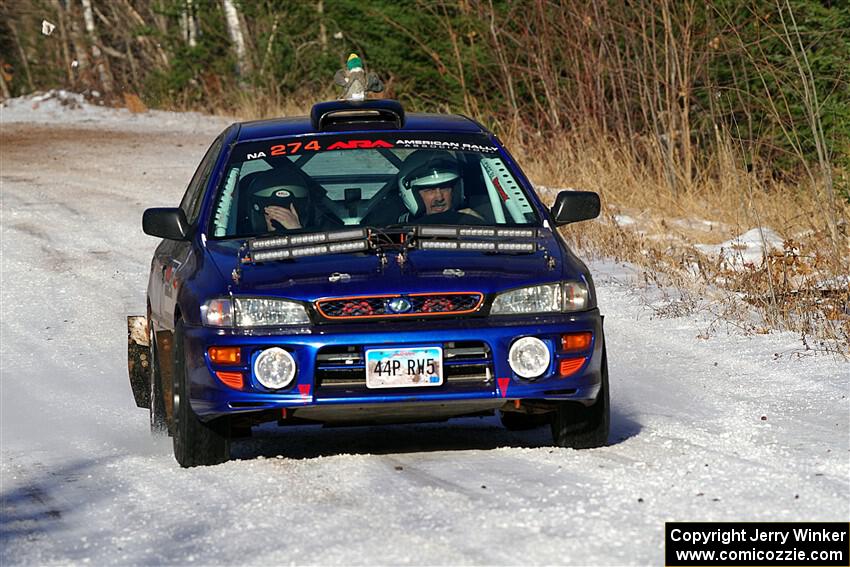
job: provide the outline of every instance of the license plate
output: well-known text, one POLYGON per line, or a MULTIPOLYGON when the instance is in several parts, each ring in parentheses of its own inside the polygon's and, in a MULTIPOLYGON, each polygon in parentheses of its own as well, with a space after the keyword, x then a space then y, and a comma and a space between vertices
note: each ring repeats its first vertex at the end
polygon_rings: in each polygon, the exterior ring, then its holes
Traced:
POLYGON ((366 350, 366 376, 367 388, 390 388, 436 386, 443 384, 442 354, 442 347, 383 348, 366 350))

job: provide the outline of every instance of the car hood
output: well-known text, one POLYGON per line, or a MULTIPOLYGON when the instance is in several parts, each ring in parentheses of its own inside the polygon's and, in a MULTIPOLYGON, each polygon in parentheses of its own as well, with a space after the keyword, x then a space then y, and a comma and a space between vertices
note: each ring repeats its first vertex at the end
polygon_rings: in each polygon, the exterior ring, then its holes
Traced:
MULTIPOLYGON (((571 256, 563 251, 553 235, 549 234, 539 240, 541 250, 531 254, 491 254, 473 251, 411 250, 400 263, 397 253, 388 253, 385 265, 377 254, 341 254, 306 257, 291 260, 244 266, 238 282, 231 287, 235 294, 284 297, 304 301, 313 301, 319 298, 390 294, 475 291, 489 294, 524 286, 581 277, 583 269, 571 256)), ((232 283, 229 276, 238 265, 237 252, 241 242, 227 241, 208 241, 207 250, 221 273, 232 283)))

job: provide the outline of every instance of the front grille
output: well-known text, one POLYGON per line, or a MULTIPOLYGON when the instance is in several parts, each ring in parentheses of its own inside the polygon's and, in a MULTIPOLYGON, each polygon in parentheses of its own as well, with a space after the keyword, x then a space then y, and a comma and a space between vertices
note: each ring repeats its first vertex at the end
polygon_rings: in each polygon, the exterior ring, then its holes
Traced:
POLYGON ((483 294, 478 292, 448 292, 418 294, 373 296, 319 299, 316 303, 317 311, 326 319, 375 318, 405 317, 414 316, 418 317, 448 315, 459 315, 473 312, 479 308, 483 300, 483 294))
MULTIPOLYGON (((479 390, 493 387, 493 375, 492 354, 488 345, 480 341, 458 341, 442 343, 444 382, 442 386, 423 388, 412 388, 421 393, 451 389, 452 392, 466 390, 479 390)), ((366 388, 365 345, 349 345, 343 346, 325 347, 319 350, 316 359, 316 395, 330 397, 349 395, 361 395, 367 392, 375 392, 366 388)), ((385 394, 391 391, 383 390, 385 394)))

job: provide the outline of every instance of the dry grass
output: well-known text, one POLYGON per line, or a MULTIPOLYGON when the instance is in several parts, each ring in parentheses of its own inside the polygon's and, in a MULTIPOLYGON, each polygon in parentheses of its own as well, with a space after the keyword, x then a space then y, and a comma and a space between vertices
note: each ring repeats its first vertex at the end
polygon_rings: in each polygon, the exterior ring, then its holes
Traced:
MULTIPOLYGON (((805 348, 816 348, 850 354, 850 285, 846 278, 850 271, 850 243, 847 220, 850 208, 843 202, 836 216, 840 218, 838 243, 831 240, 825 205, 816 188, 775 181, 744 170, 728 147, 722 147, 705 174, 674 195, 657 160, 635 159, 632 147, 609 140, 567 137, 544 143, 511 144, 518 160, 533 181, 548 188, 571 187, 597 191, 603 199, 602 220, 564 228, 564 234, 587 255, 631 262, 642 270, 644 280, 669 293, 668 309, 662 314, 675 315, 708 308, 717 320, 755 333, 779 329, 800 332, 805 348), (756 227, 770 228, 785 239, 783 249, 774 251, 761 261, 733 270, 717 258, 701 253, 695 245, 722 243, 756 227), (709 297, 714 307, 705 307, 709 297)), ((544 198, 554 199, 555 190, 543 190, 544 198)))

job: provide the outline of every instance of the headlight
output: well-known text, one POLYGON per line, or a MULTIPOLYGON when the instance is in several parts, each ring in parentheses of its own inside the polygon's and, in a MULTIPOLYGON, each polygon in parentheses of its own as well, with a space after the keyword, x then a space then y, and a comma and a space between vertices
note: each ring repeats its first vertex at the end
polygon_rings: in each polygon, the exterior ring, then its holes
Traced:
POLYGON ((553 312, 560 311, 562 302, 562 292, 560 284, 547 284, 517 289, 500 294, 495 298, 491 310, 491 314, 532 313, 553 312))
POLYGON ((216 327, 250 327, 288 325, 308 324, 310 320, 303 305, 293 301, 282 299, 248 298, 236 298, 210 299, 201 308, 202 321, 206 325, 216 327))
POLYGON ((493 302, 490 313, 495 315, 510 314, 522 314, 578 311, 587 309, 589 304, 589 295, 587 287, 583 282, 571 281, 567 282, 538 285, 512 290, 498 295, 493 302))

